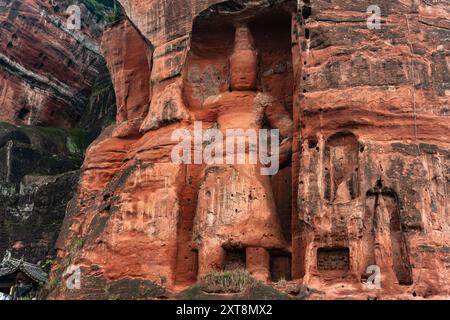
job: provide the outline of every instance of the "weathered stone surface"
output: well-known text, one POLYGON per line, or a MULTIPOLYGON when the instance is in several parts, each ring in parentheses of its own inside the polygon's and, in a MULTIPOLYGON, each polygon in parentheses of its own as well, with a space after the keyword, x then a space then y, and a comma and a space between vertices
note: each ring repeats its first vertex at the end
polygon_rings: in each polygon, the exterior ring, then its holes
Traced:
POLYGON ((0 160, 2 164, 0 172, 0 199, 3 205, 0 209, 0 250, 12 249, 15 255, 19 256, 24 255, 25 259, 36 263, 45 261, 55 256, 54 245, 64 218, 66 206, 69 200, 73 195, 77 187, 79 174, 78 170, 83 160, 83 151, 85 147, 83 133, 79 130, 70 130, 29 127, 17 127, 12 125, 0 123, 0 160))
POLYGON ((110 74, 105 63, 98 68, 99 72, 92 87, 87 106, 80 120, 76 126, 85 130, 87 143, 90 143, 96 139, 101 133, 105 129, 116 121, 116 99, 110 74))
POLYGON ((1 0, 0 5, 0 25, 2 31, 0 37, 0 99, 2 106, 0 113, 0 121, 21 125, 36 125, 68 128, 74 126, 80 119, 85 109, 91 87, 95 81, 102 58, 100 54, 99 45, 103 24, 78 1, 44 1, 40 0, 12 1, 1 0), (66 23, 69 17, 65 12, 68 7, 75 4, 81 7, 82 30, 69 30, 66 23))
POLYGON ((151 60, 152 49, 141 37, 139 33, 127 19, 125 19, 107 27, 104 33, 102 44, 102 50, 107 61, 108 67, 111 72, 116 94, 117 106, 117 110, 116 127, 113 135, 117 137, 125 137, 139 134, 139 130, 143 120, 147 114, 151 97, 150 74, 151 66, 148 65, 148 61, 151 60), (148 53, 150 59, 146 58, 148 53))
POLYGON ((46 267, 55 256, 54 246, 64 217, 67 203, 72 197, 78 186, 79 171, 87 145, 96 138, 103 129, 115 121, 115 97, 109 73, 100 54, 99 45, 104 21, 85 8, 80 2, 64 1, 0 1, 0 102, 1 106, 0 119, 10 123, 0 123, 0 197, 3 205, 0 211, 0 252, 11 248, 14 255, 23 256, 28 261, 45 263, 46 267), (78 31, 68 29, 66 23, 69 17, 65 12, 68 7, 75 4, 81 7, 82 28, 78 31), (57 129, 53 127, 68 127, 73 129, 57 129))
POLYGON ((444 41, 429 40, 424 43, 420 40, 428 37, 429 32, 447 32, 436 26, 425 25, 422 21, 433 15, 441 17, 449 9, 441 4, 383 2, 381 6, 383 22, 380 30, 370 30, 365 26, 367 18, 359 19, 370 2, 312 1, 312 9, 304 24, 298 26, 299 33, 306 36, 300 43, 303 67, 299 87, 303 89, 300 98, 299 123, 303 128, 298 137, 300 142, 297 208, 299 214, 294 218, 293 253, 293 277, 303 277, 304 284, 314 287, 327 287, 327 297, 351 295, 362 298, 372 292, 358 282, 367 280, 367 266, 376 265, 380 268, 382 290, 376 290, 378 296, 415 297, 448 296, 449 286, 446 263, 446 254, 437 254, 431 258, 417 250, 423 243, 436 242, 442 247, 449 242, 447 179, 450 119, 444 110, 448 107, 448 98, 444 92, 449 80, 437 75, 450 67, 447 63, 436 65, 442 55, 448 57, 444 41), (323 250, 349 250, 349 265, 346 271, 336 267, 321 271, 322 259, 335 259, 319 253, 323 250))
MULTIPOLYGON (((245 267, 262 281, 292 279, 322 292, 311 294, 310 299, 335 298, 448 298, 450 287, 448 270, 450 234, 448 189, 450 152, 449 86, 448 1, 380 1, 382 16, 381 29, 368 29, 367 24, 369 1, 305 1, 299 12, 295 2, 251 1, 153 1, 122 0, 122 4, 128 19, 111 27, 102 46, 110 49, 120 45, 115 38, 125 36, 135 50, 128 56, 126 47, 104 51, 113 77, 117 96, 121 101, 119 122, 128 120, 128 114, 138 110, 135 123, 141 123, 139 134, 134 126, 122 134, 121 124, 108 128, 88 150, 82 172, 79 192, 71 203, 58 242, 58 260, 53 275, 56 280, 71 265, 82 266, 82 278, 91 283, 93 277, 105 285, 129 278, 153 281, 174 290, 191 285, 202 275, 212 270, 245 267), (287 138, 281 172, 267 180, 258 176, 254 165, 181 165, 171 162, 171 150, 178 143, 170 138, 176 128, 192 134, 195 120, 202 120, 204 128, 279 128, 282 138, 287 138), (250 36, 239 51, 235 34, 246 23, 250 36), (126 94, 130 78, 149 85, 132 96, 126 94), (365 284, 379 269, 382 289, 371 290, 365 284)), ((87 298, 102 290, 94 286, 80 291, 69 291, 61 284, 52 289, 49 298, 87 298)))
POLYGON ((140 132, 146 132, 150 130, 156 129, 167 124, 182 120, 189 120, 190 116, 185 106, 183 95, 182 82, 180 78, 179 80, 164 87, 162 92, 155 92, 149 108, 148 113, 140 128, 140 132))

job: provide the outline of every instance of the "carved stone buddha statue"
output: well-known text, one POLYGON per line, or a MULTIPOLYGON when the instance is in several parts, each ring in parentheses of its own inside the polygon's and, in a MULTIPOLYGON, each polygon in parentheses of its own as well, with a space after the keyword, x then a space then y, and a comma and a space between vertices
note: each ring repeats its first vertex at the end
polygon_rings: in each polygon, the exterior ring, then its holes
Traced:
MULTIPOLYGON (((257 146, 253 145, 240 151, 247 160, 244 164, 236 164, 234 157, 239 155, 228 153, 228 147, 225 153, 225 160, 223 164, 211 164, 206 167, 204 178, 198 196, 199 200, 194 223, 194 241, 199 252, 199 272, 200 276, 216 268, 223 268, 226 258, 227 249, 239 248, 247 251, 247 268, 258 278, 268 280, 268 250, 286 248, 286 242, 283 237, 270 182, 270 176, 260 174, 263 163, 249 163, 249 150, 257 146), (251 252, 259 252, 256 260, 265 260, 267 263, 258 263, 255 269, 248 265, 249 260, 249 247, 251 252)), ((279 129, 281 142, 279 155, 281 164, 289 159, 291 154, 292 120, 285 107, 269 94, 257 91, 257 74, 258 56, 250 30, 246 25, 238 25, 236 29, 234 50, 230 58, 230 91, 206 98, 201 111, 195 114, 195 119, 216 122, 218 129, 226 136, 226 130, 240 130, 243 139, 252 144, 245 132, 250 129, 258 132, 263 128, 265 118, 270 128, 279 129)))

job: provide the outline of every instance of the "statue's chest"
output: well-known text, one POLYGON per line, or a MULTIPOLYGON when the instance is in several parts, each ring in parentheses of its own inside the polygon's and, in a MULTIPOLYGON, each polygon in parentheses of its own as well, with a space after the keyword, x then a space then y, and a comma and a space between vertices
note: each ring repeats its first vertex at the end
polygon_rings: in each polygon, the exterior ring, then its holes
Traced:
POLYGON ((256 94, 252 92, 248 93, 228 93, 223 95, 219 101, 220 107, 219 105, 218 111, 219 115, 234 113, 241 114, 248 114, 248 116, 257 116, 260 114, 264 114, 266 108, 262 108, 259 104, 256 103, 256 94))

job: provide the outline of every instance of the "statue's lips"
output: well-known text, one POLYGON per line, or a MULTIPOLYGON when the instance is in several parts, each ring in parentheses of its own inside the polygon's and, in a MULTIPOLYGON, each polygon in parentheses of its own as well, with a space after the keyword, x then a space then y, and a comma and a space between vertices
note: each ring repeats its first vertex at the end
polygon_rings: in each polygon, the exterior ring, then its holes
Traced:
POLYGON ((240 89, 249 89, 253 87, 253 81, 250 81, 249 78, 245 77, 241 77, 241 78, 235 80, 234 83, 234 87, 240 89))

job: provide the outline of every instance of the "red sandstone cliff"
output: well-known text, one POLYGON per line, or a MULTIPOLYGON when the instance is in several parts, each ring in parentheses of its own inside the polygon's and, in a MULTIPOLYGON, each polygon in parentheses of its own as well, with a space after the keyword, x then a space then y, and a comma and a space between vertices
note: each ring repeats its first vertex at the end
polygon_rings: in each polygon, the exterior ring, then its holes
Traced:
POLYGON ((102 129, 115 120, 115 96, 108 70, 100 53, 100 41, 105 19, 96 16, 78 1, 0 1, 0 203, 0 252, 11 251, 13 255, 34 263, 48 264, 55 256, 54 245, 64 218, 67 203, 73 196, 77 188, 81 165, 87 145, 96 138, 102 129), (75 3, 81 7, 81 30, 68 30, 66 9, 75 3))
POLYGON ((1 27, 0 42, 0 121, 23 125, 35 125, 59 127, 73 127, 81 117, 85 109, 90 90, 97 76, 102 59, 100 53, 99 42, 102 32, 103 22, 97 22, 97 18, 78 2, 68 1, 43 1, 39 0, 11 1, 1 0, 0 5, 0 23, 1 27), (69 30, 66 23, 69 17, 65 10, 74 3, 80 6, 82 19, 81 30, 69 30))
POLYGON ((50 298, 94 298, 108 297, 111 286, 126 298, 128 286, 142 290, 151 280, 173 289, 193 285, 200 273, 237 263, 262 280, 292 279, 325 292, 311 298, 337 297, 424 298, 449 296, 450 213, 448 191, 450 178, 449 59, 449 9, 446 1, 437 1, 432 5, 422 1, 381 1, 382 29, 368 29, 367 24, 369 1, 306 1, 301 9, 291 0, 275 5, 268 1, 239 2, 201 1, 123 1, 127 19, 108 28, 101 44, 113 79, 118 102, 118 125, 108 130, 88 149, 78 194, 70 204, 58 243, 59 259, 52 276, 64 280, 51 291, 50 298), (291 160, 268 182, 255 178, 251 167, 241 169, 174 164, 169 156, 176 142, 170 141, 173 130, 181 128, 192 131, 194 120, 203 120, 206 126, 228 127, 234 123, 247 125, 248 113, 242 106, 261 106, 251 93, 239 94, 233 88, 233 69, 229 63, 235 44, 235 26, 243 22, 247 24, 258 52, 258 70, 255 91, 273 98, 267 101, 269 124, 273 100, 283 107, 274 113, 288 119, 278 125, 287 137, 293 132, 291 160), (71 265, 81 266, 82 290, 68 290, 63 273, 71 265), (381 273, 381 289, 371 290, 364 285, 371 265, 379 266, 381 273), (210 106, 218 112, 210 115, 203 106, 210 106), (247 220, 246 212, 252 212, 252 219, 247 220))

